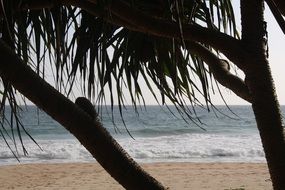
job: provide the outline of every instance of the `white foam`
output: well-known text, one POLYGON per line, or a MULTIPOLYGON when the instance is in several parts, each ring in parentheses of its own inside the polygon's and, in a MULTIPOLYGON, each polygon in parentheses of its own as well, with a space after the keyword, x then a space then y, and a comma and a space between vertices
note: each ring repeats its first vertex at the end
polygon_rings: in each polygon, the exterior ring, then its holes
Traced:
MULTIPOLYGON (((134 140, 129 137, 122 138, 118 138, 118 141, 133 158, 141 162, 172 161, 207 162, 256 162, 265 161, 262 147, 258 135, 235 135, 213 134, 184 134, 182 135, 177 135, 154 137, 149 137, 145 138, 139 137, 134 140)), ((39 140, 38 142, 44 151, 39 150, 32 142, 25 144, 29 152, 28 156, 19 155, 22 162, 88 162, 94 160, 88 151, 75 139, 58 140, 39 140)), ((7 164, 16 162, 11 151, 1 142, 0 163, 3 164, 7 164)))
POLYGON ((176 135, 159 137, 149 138, 137 138, 136 140, 128 139, 121 139, 120 142, 134 158, 144 161, 191 161, 207 162, 212 161, 224 161, 247 162, 257 162, 264 161, 264 154, 258 135, 245 135, 239 136, 227 135, 229 136, 213 134, 186 134, 184 135, 176 135))

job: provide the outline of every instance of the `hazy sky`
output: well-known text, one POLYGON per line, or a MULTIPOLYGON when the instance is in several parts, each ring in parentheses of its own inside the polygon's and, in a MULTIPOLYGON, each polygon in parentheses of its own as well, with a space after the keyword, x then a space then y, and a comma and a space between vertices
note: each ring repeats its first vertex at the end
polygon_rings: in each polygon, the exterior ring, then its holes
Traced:
MULTIPOLYGON (((277 94, 280 104, 285 105, 285 89, 284 85, 285 81, 285 35, 283 34, 268 8, 266 8, 265 13, 265 19, 267 23, 268 27, 269 43, 269 60, 272 71, 273 78, 276 86, 276 90, 277 94)), ((245 101, 237 96, 229 90, 221 86, 222 93, 224 97, 229 105, 239 105, 250 104, 245 101)), ((239 32, 240 30, 240 18, 239 1, 233 1, 232 0, 236 16, 236 21, 239 26, 239 32)), ((221 99, 220 95, 212 95, 212 102, 215 104, 224 104, 223 100, 221 99)), ((151 99, 147 99, 149 104, 155 104, 155 101, 151 99)))
MULTIPOLYGON (((268 27, 269 43, 269 60, 272 73, 276 88, 277 95, 279 100, 280 104, 285 105, 285 84, 284 86, 285 80, 285 35, 283 34, 268 8, 266 8, 265 13, 265 19, 267 23, 268 27)), ((248 104, 248 103, 235 95, 228 90, 223 89, 223 93, 225 98, 228 104, 248 104)), ((239 1, 232 1, 237 18, 236 17, 237 24, 240 24, 239 7, 236 3, 239 1)), ((222 100, 217 96, 213 96, 212 100, 216 104, 223 104, 222 100)))
MULTIPOLYGON (((275 82, 276 88, 277 93, 280 104, 285 104, 285 90, 284 86, 285 78, 285 36, 280 29, 278 25, 272 15, 269 9, 266 8, 265 13, 265 18, 268 25, 269 45, 269 60, 272 71, 272 74, 275 82)), ((222 93, 224 97, 229 105, 243 105, 248 103, 237 96, 228 89, 221 86, 222 93)), ((236 16, 236 20, 240 32, 240 18, 239 1, 233 0, 233 4, 236 16)), ((152 96, 147 89, 142 89, 143 91, 146 102, 146 104, 156 104, 156 102, 152 96)), ((212 102, 217 105, 220 104, 225 104, 216 90, 216 95, 212 95, 212 102)), ((131 102, 127 102, 127 104, 129 103, 131 102)))
POLYGON ((267 10, 265 16, 266 20, 268 24, 269 42, 269 59, 273 77, 275 82, 276 88, 277 93, 280 104, 284 105, 285 103, 285 84, 284 86, 285 80, 285 34, 283 34, 281 30, 272 15, 269 10, 267 10))
MULTIPOLYGON (((273 78, 276 86, 276 90, 277 94, 280 104, 285 105, 285 90, 284 86, 285 78, 285 36, 280 29, 278 25, 272 15, 270 11, 266 8, 265 15, 265 19, 267 23, 268 27, 269 43, 269 60, 272 71, 273 78)), ((223 87, 221 87, 222 92, 226 100, 228 105, 243 105, 248 103, 237 96, 229 90, 223 87)), ((151 94, 146 89, 142 89, 143 91, 146 102, 146 104, 157 104, 153 97, 150 98, 151 94)), ((239 6, 238 1, 233 0, 233 4, 236 16, 236 21, 238 25, 240 25, 239 6)), ((223 101, 219 95, 214 95, 216 96, 212 96, 212 102, 217 105, 218 104, 224 104, 223 101)), ((76 96, 79 96, 79 94, 75 92, 76 96)), ((108 92, 105 93, 108 94, 108 92)), ((109 102, 106 103, 109 104, 109 102)), ((126 102, 129 103, 131 102, 126 102)))

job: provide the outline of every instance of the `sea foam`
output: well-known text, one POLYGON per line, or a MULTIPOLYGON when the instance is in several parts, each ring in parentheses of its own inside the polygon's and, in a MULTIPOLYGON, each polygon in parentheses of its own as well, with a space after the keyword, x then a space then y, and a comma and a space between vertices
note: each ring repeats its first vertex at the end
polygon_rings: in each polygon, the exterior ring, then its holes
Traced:
MULTIPOLYGON (((157 106, 148 106, 146 112, 142 112, 138 115, 132 111, 126 110, 124 116, 125 127, 120 117, 120 113, 115 108, 114 117, 116 122, 116 128, 113 123, 112 119, 103 112, 102 117, 103 124, 112 135, 127 152, 136 160, 140 162, 265 162, 264 154, 252 112, 249 106, 240 106, 232 107, 232 110, 240 117, 233 119, 221 114, 218 118, 212 113, 208 113, 204 110, 196 110, 197 114, 196 116, 201 118, 204 123, 200 125, 206 130, 200 128, 191 122, 187 123, 183 119, 173 115, 157 106), (126 126, 134 138, 134 139, 129 136, 125 129, 126 126), (115 132, 117 126, 121 132, 115 132)), ((89 162, 96 161, 84 147, 70 134, 65 129, 41 111, 38 116, 35 107, 30 107, 22 114, 22 118, 27 129, 40 146, 42 150, 27 138, 24 138, 24 145, 28 152, 28 155, 24 155, 19 141, 17 141, 17 151, 10 141, 11 147, 18 156, 21 163, 56 162, 89 162)), ((0 137, 0 165, 19 163, 9 149, 4 140, 0 137)), ((226 107, 220 107, 221 110, 226 110, 226 107)), ((230 112, 223 111, 229 114, 230 112)))

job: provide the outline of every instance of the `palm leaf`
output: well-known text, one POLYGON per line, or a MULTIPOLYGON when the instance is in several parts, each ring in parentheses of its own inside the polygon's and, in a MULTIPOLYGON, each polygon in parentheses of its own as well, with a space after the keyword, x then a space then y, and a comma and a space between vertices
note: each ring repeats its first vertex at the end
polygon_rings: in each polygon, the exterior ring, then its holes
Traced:
MULTIPOLYGON (((148 104, 143 95, 142 84, 146 85, 156 101, 161 104, 166 104, 167 100, 173 103, 180 113, 195 122, 195 114, 195 108, 190 109, 187 105, 211 105, 211 99, 209 91, 211 89, 210 74, 207 67, 201 59, 185 49, 185 40, 183 34, 183 25, 196 24, 226 33, 238 38, 232 5, 230 0, 198 0, 152 1, 126 0, 122 2, 149 15, 154 19, 158 19, 176 23, 180 33, 180 40, 152 36, 147 34, 129 30, 110 23, 116 16, 104 9, 110 1, 100 1, 93 7, 105 14, 101 17, 92 15, 86 11, 75 7, 56 5, 52 8, 36 10, 20 9, 15 12, 13 8, 22 2, 15 0, 3 0, 3 6, 4 20, 1 24, 0 31, 5 42, 15 49, 18 55, 40 75, 45 78, 47 68, 51 69, 54 76, 55 87, 69 97, 75 86, 80 86, 83 92, 90 98, 94 98, 98 105, 108 102, 113 110, 113 104, 118 104, 122 118, 126 92, 128 94, 135 109, 141 104, 148 104), (204 96, 203 102, 197 99, 197 94, 204 96), (109 92, 109 101, 105 98, 109 92)), ((2 100, 0 110, 4 118, 5 102, 9 101, 10 106, 16 109, 13 113, 15 117, 18 112, 14 89, 2 79, 1 94, 2 100)), ((22 127, 17 118, 18 128, 22 127)))

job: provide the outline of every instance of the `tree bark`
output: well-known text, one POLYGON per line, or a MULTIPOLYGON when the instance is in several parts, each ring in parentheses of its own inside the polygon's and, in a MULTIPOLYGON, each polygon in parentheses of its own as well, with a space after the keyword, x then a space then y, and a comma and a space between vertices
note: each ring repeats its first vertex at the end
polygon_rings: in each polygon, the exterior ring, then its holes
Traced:
POLYGON ((285 190, 285 144, 280 109, 275 92, 274 86, 268 61, 267 60, 265 47, 266 45, 266 30, 263 18, 263 11, 264 5, 262 0, 242 0, 241 3, 242 27, 242 37, 243 47, 248 53, 245 59, 247 66, 245 70, 247 84, 251 93, 252 101, 252 105, 264 150, 274 190, 285 190))
POLYGON ((141 190, 152 189, 165 189, 162 185, 142 169, 121 147, 98 121, 94 121, 86 113, 48 84, 19 59, 17 55, 0 39, 0 57, 1 61, 0 66, 0 76, 8 81, 20 92, 62 125, 74 135, 81 143, 96 159, 110 175, 122 185, 125 189, 137 189, 141 190))
POLYGON ((255 72, 247 72, 247 82, 251 92, 253 101, 252 105, 260 135, 264 150, 270 174, 272 181, 273 186, 275 190, 285 190, 285 145, 283 131, 282 122, 279 105, 276 98, 274 87, 270 70, 268 66, 266 61, 262 60, 252 60, 252 63, 260 64, 259 68, 255 68, 255 72))

